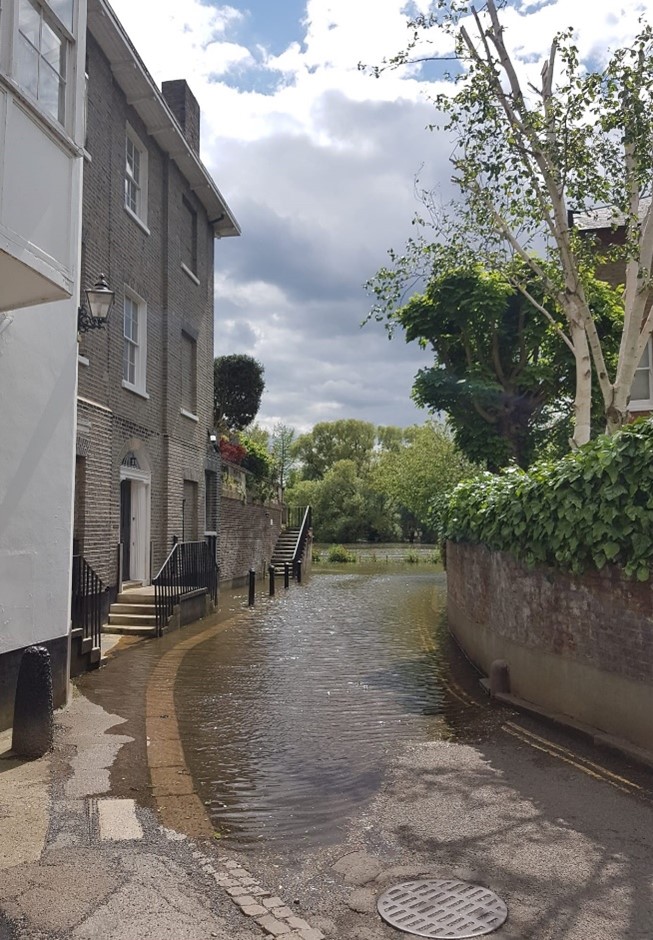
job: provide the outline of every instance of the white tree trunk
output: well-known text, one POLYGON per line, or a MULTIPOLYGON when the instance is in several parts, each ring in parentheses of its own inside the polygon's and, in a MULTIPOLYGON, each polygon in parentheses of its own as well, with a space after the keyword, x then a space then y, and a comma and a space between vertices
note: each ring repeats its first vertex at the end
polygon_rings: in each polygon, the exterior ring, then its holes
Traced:
POLYGON ((574 406, 574 432, 570 442, 573 449, 577 448, 590 441, 591 427, 591 410, 592 366, 590 352, 586 333, 584 327, 572 322, 570 326, 576 361, 576 386, 574 406))

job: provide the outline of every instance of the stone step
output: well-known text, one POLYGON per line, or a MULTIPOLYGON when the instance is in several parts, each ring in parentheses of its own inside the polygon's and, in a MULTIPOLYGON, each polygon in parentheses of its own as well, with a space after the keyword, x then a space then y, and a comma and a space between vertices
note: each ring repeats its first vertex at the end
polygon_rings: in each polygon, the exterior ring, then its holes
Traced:
POLYGON ((156 608, 153 602, 148 604, 140 603, 135 603, 131 602, 120 602, 112 604, 110 610, 110 614, 125 614, 142 615, 155 614, 156 608))
POLYGON ((108 621, 110 626, 124 625, 127 626, 156 626, 156 617, 154 613, 149 614, 136 614, 114 613, 110 611, 108 621))
POLYGON ((132 626, 120 624, 109 624, 102 627, 102 633, 149 637, 156 637, 156 627, 138 626, 132 626))
POLYGON ((138 593, 134 591, 122 591, 117 598, 117 603, 122 604, 139 604, 152 605, 155 603, 154 598, 154 593, 138 593))

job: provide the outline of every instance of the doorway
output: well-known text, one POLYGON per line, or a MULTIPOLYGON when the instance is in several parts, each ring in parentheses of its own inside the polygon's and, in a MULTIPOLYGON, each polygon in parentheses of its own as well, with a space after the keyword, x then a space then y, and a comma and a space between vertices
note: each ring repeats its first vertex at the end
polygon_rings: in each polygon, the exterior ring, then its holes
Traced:
POLYGON ((148 584, 150 580, 150 472, 140 469, 132 453, 123 460, 121 467, 120 498, 120 538, 122 545, 122 579, 130 581, 138 581, 148 584))

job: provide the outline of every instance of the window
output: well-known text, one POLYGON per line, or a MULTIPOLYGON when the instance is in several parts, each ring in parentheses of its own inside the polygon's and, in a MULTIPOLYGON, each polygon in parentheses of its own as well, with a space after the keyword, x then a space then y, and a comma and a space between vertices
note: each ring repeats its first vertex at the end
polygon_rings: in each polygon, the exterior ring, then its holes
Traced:
POLYGON ((146 306, 143 300, 131 292, 126 292, 124 302, 123 335, 123 386, 146 396, 146 347, 147 315, 146 306))
POLYGON ((183 484, 182 523, 182 541, 196 541, 198 537, 198 486, 197 482, 184 479, 183 484))
POLYGON ((637 405, 642 405, 651 406, 652 392, 651 383, 651 340, 650 338, 635 374, 631 389, 630 402, 630 406, 637 405))
POLYGON ((184 197, 182 200, 182 221, 180 233, 180 237, 182 242, 181 247, 182 266, 186 269, 187 273, 197 274, 197 214, 189 202, 184 197))
POLYGON ((143 223, 147 223, 147 168, 148 164, 147 151, 131 128, 128 127, 126 137, 125 164, 125 207, 139 220, 143 223))
MULTIPOLYGON (((19 84, 38 101, 44 111, 63 125, 65 117, 66 75, 66 63, 69 43, 61 24, 48 7, 41 5, 35 0, 18 0, 18 37, 16 71, 16 78, 19 84)), ((69 30, 72 25, 72 0, 62 0, 50 4, 69 30)))
POLYGON ((186 332, 182 330, 181 367, 181 408, 183 412, 195 416, 197 409, 197 348, 195 339, 186 332))

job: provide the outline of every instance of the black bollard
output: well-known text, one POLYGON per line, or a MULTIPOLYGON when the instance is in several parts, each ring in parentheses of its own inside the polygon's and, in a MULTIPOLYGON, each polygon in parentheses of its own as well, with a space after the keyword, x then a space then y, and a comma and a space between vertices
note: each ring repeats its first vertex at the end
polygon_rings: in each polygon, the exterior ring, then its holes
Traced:
POLYGON ((269 596, 275 596, 275 569, 273 565, 270 565, 268 569, 269 575, 269 596))
POLYGON ((290 574, 290 565, 287 561, 284 564, 284 588, 287 589, 289 588, 290 574))
POLYGON ((12 750, 17 756, 29 759, 36 759, 47 753, 53 747, 53 699, 52 672, 49 651, 44 646, 33 646, 26 649, 22 657, 17 680, 13 723, 12 750))
POLYGON ((296 562, 296 579, 298 584, 302 584, 302 563, 301 559, 296 562))
POLYGON ((255 602, 255 590, 256 574, 255 569, 251 568, 249 571, 249 590, 248 605, 253 606, 255 602))

